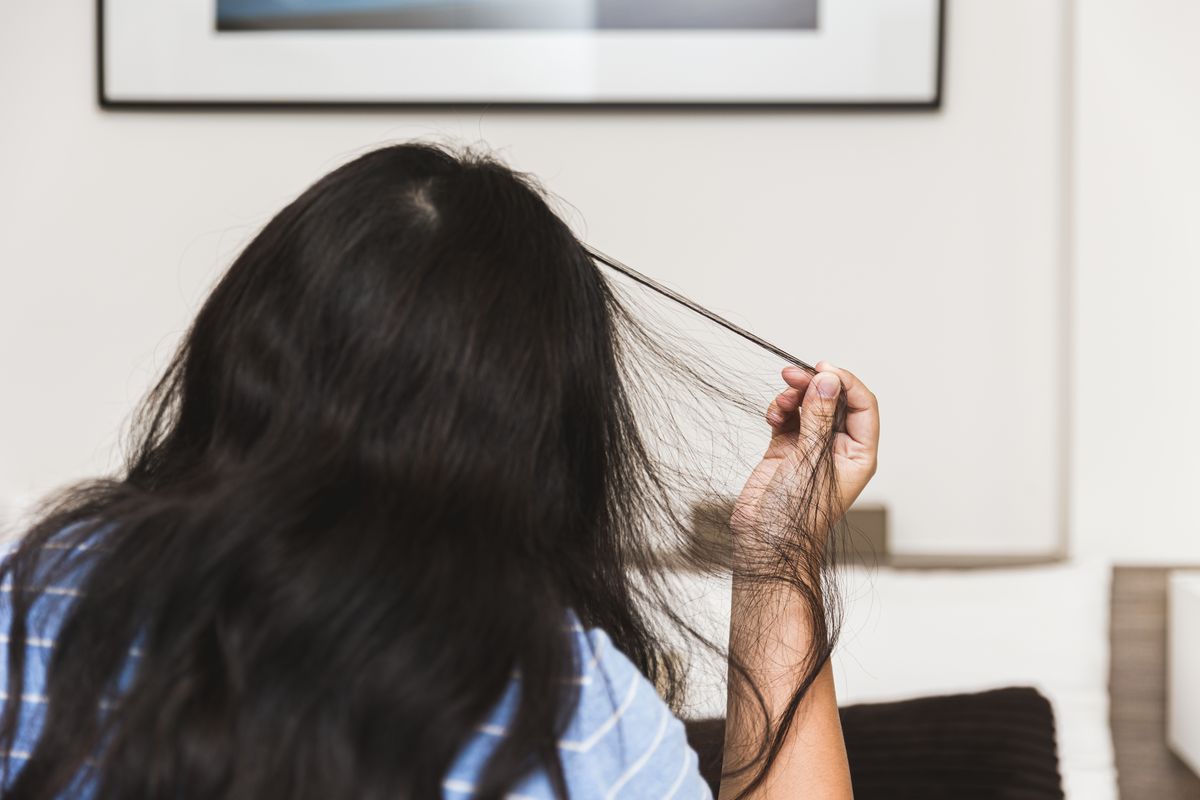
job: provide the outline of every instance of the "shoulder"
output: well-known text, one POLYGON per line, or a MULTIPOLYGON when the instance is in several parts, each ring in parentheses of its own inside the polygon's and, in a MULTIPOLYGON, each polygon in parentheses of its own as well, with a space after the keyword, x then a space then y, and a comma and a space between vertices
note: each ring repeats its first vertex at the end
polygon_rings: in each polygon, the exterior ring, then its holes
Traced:
MULTIPOLYGON (((711 798, 711 792, 699 772, 697 755, 687 741, 684 725, 660 697, 652 684, 600 629, 582 627, 573 621, 569 626, 577 652, 578 673, 572 680, 579 685, 578 702, 568 725, 557 745, 572 800, 621 797, 644 798, 711 798)), ((445 785, 447 799, 471 797, 471 775, 483 766, 497 739, 504 735, 504 726, 515 703, 519 681, 515 682, 455 767, 445 785)), ((519 787, 514 797, 529 800, 554 797, 545 774, 534 774, 519 787)))
POLYGON ((700 776, 697 757, 687 740, 684 726, 658 694, 654 686, 616 646, 603 630, 593 628, 577 632, 582 653, 579 704, 559 747, 574 797, 708 797, 708 787, 700 776), (576 789, 576 780, 587 784, 576 789))
POLYGON ((4 542, 0 547, 0 562, 4 565, 0 587, 0 698, 4 706, 14 702, 19 708, 19 720, 14 748, 8 754, 19 763, 27 757, 37 739, 48 701, 46 686, 52 654, 58 644, 58 634, 72 604, 83 592, 82 587, 95 545, 94 541, 81 542, 70 536, 75 528, 69 527, 56 534, 35 550, 29 550, 21 572, 24 576, 16 586, 10 559, 22 545, 22 540, 4 542), (21 654, 22 669, 19 696, 8 695, 10 658, 13 653, 21 654), (24 594, 24 601, 14 603, 24 594))
POLYGON ((77 523, 60 529, 37 547, 29 547, 27 541, 21 539, 5 542, 0 550, 0 562, 3 566, 0 588, 0 620, 6 633, 12 622, 14 595, 18 588, 14 581, 20 578, 19 588, 25 591, 30 604, 24 614, 28 635, 46 639, 52 638, 74 599, 83 593, 83 584, 100 542, 94 527, 77 523), (10 559, 21 549, 25 550, 21 568, 14 573, 10 559))
POLYGON ((23 591, 30 605, 22 616, 29 636, 46 639, 52 638, 72 599, 80 595, 90 545, 70 542, 65 536, 71 530, 65 529, 34 549, 21 539, 5 542, 0 553, 0 562, 3 566, 0 588, 0 619, 5 635, 13 621, 14 603, 18 590, 23 591), (12 559, 20 550, 24 550, 21 567, 14 571, 12 559))

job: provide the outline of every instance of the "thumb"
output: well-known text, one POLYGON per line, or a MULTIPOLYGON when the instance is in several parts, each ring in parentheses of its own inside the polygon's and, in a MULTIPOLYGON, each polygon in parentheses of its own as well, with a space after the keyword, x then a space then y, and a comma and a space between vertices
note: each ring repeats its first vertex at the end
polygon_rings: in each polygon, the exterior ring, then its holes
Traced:
POLYGON ((799 443, 804 450, 810 452, 812 448, 823 446, 833 428, 838 409, 838 401, 842 389, 840 377, 832 371, 819 372, 811 381, 801 402, 799 428, 799 443))

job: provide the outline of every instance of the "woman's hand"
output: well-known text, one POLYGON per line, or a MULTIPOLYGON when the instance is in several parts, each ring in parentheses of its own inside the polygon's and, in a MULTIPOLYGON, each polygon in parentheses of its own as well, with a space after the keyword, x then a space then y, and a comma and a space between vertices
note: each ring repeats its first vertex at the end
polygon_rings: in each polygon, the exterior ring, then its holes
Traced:
MULTIPOLYGON (((809 516, 800 523, 806 533, 821 537, 843 515, 875 473, 879 425, 876 397, 851 373, 821 361, 814 376, 791 366, 781 373, 788 386, 767 408, 772 437, 760 464, 753 471, 737 502, 731 521, 740 558, 753 555, 760 537, 737 535, 763 528, 768 537, 788 534, 798 514, 809 516), (839 395, 844 392, 847 405, 844 430, 833 433, 832 454, 822 453, 833 426, 839 395), (835 509, 795 508, 796 498, 802 503, 833 502, 835 509), (814 469, 827 470, 832 464, 836 485, 826 484, 827 475, 814 473, 814 469), (833 489, 833 498, 825 498, 825 487, 833 489), (816 481, 816 493, 808 491, 810 481, 816 481)), ((805 592, 795 592, 789 582, 739 581, 739 567, 735 565, 731 601, 730 655, 754 675, 764 709, 732 681, 728 691, 725 764, 748 764, 758 754, 766 720, 777 720, 794 701, 795 681, 803 672, 805 654, 813 653, 813 597, 819 598, 821 586, 815 579, 805 592)), ((852 800, 853 789, 841 727, 831 662, 827 660, 804 694, 771 770, 752 794, 753 800, 772 800, 801 797, 825 800, 852 800)), ((737 797, 748 787, 751 773, 727 776, 721 785, 720 798, 737 797)))
POLYGON ((788 387, 773 400, 765 414, 771 429, 771 438, 761 462, 753 471, 736 503, 732 521, 734 532, 750 529, 761 521, 764 507, 774 495, 786 502, 787 495, 811 477, 815 452, 825 440, 833 423, 839 394, 845 391, 847 406, 844 429, 835 434, 832 453, 836 482, 836 509, 820 509, 826 523, 832 525, 844 514, 876 472, 879 429, 879 414, 876 396, 851 372, 823 361, 816 363, 817 375, 811 375, 799 367, 785 367, 782 376, 788 387))

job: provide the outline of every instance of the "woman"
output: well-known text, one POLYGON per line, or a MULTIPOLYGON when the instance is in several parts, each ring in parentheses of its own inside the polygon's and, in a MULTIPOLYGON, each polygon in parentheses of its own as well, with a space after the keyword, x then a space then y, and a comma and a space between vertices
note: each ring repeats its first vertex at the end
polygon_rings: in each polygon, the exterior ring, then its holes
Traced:
MULTIPOLYGON (((689 535, 671 508, 668 482, 637 424, 629 360, 632 347, 712 391, 712 377, 676 358, 635 320, 530 179, 487 158, 410 143, 371 151, 325 176, 284 209, 251 241, 207 299, 168 369, 140 410, 125 473, 74 487, 59 495, 1 565, 8 647, 0 743, 7 751, 3 797, 197 798, 692 797, 708 794, 679 722, 655 690, 677 703, 683 675, 666 653, 656 609, 670 617, 653 520, 689 535)), ((850 797, 849 781, 828 660, 834 632, 821 587, 828 531, 873 475, 878 427, 875 398, 851 373, 822 363, 816 373, 785 368, 785 386, 768 410, 770 443, 732 512, 734 596, 724 797, 850 797)), ((693 562, 714 571, 726 557, 692 548, 693 562)))

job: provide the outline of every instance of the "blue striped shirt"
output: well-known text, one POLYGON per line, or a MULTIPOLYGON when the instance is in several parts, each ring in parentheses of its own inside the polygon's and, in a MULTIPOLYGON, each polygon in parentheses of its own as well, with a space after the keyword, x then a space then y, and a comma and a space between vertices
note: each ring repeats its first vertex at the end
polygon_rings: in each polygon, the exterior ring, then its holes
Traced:
MULTIPOLYGON (((572 617, 567 625, 578 652, 579 674, 572 679, 579 685, 579 703, 558 745, 571 800, 622 798, 651 798, 655 800, 712 798, 711 791, 699 773, 697 756, 686 740, 683 723, 674 716, 649 682, 600 628, 585 629, 572 617)), ((77 579, 51 587, 35 602, 26 637, 26 674, 20 705, 21 720, 15 747, 9 752, 14 775, 34 747, 46 705, 45 680, 55 633, 71 599, 78 595, 77 579)), ((465 800, 472 797, 476 780, 514 713, 520 689, 520 676, 515 674, 501 699, 463 747, 442 784, 444 800, 465 800)), ((514 788, 509 800, 548 800, 554 797, 547 775, 536 771, 514 788)), ((9 601, 10 587, 5 584, 0 602, 0 633, 7 648, 11 611, 9 601)), ((67 797, 89 797, 93 789, 86 767, 67 797)), ((134 647, 118 687, 128 686, 140 652, 134 647)), ((7 685, 6 657, 0 657, 0 690, 7 685)))

